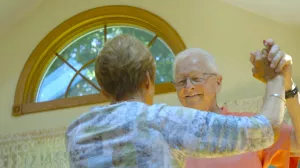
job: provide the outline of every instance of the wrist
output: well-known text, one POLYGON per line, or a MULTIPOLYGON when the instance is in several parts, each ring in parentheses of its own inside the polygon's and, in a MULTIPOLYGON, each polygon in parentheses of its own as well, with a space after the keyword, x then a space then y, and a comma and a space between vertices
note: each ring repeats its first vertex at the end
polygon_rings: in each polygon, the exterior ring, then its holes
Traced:
POLYGON ((285 84, 284 86, 284 77, 282 75, 278 75, 276 76, 270 80, 267 81, 266 90, 268 94, 272 94, 275 93, 280 94, 284 94, 284 90, 285 92, 284 88, 285 84))
POLYGON ((298 93, 298 89, 296 85, 294 84, 292 84, 292 86, 290 90, 286 90, 285 93, 285 99, 287 99, 294 98, 298 93))
POLYGON ((277 85, 280 85, 285 86, 285 79, 282 75, 278 75, 273 78, 268 80, 267 81, 267 85, 275 85, 273 84, 277 85))
POLYGON ((285 79, 285 91, 293 90, 296 86, 291 78, 289 79, 285 79))

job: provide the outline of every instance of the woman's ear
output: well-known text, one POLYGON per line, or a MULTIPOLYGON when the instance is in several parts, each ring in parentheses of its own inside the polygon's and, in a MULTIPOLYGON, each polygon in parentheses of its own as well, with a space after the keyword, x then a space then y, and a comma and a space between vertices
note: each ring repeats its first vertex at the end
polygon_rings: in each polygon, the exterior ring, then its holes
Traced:
POLYGON ((216 87, 216 94, 217 94, 221 91, 222 85, 222 75, 218 75, 216 79, 217 86, 216 87))
POLYGON ((146 79, 144 83, 144 99, 146 104, 151 105, 153 104, 153 98, 155 91, 154 81, 151 78, 148 72, 147 71, 146 78, 146 79))
POLYGON ((152 81, 150 76, 148 72, 146 73, 146 77, 145 86, 147 90, 149 90, 153 82, 152 81))

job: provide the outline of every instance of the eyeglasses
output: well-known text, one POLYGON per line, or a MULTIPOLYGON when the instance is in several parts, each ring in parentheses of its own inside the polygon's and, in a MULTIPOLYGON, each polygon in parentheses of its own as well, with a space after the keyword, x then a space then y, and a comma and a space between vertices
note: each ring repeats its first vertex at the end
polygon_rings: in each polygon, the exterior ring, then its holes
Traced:
POLYGON ((177 82, 173 81, 171 82, 176 88, 177 89, 185 88, 187 84, 187 80, 191 80, 190 81, 194 86, 199 84, 203 84, 205 81, 207 79, 212 76, 217 76, 217 74, 213 73, 204 73, 201 77, 197 76, 199 77, 196 76, 191 78, 186 78, 177 82))

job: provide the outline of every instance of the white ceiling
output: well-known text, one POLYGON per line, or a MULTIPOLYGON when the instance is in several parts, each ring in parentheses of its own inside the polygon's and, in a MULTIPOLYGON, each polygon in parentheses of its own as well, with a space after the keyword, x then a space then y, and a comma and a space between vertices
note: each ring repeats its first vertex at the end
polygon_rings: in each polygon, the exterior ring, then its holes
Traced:
POLYGON ((21 20, 25 17, 31 12, 39 6, 44 0, 0 0, 0 32, 1 34, 5 32, 10 28, 21 20))
MULTIPOLYGON (((281 22, 300 25, 300 0, 221 0, 225 2, 244 9, 262 16, 281 22)), ((0 0, 0 35, 6 31, 33 11, 45 0, 0 0)))
POLYGON ((300 0, 221 0, 223 1, 251 12, 268 18, 279 22, 288 23, 286 24, 300 25, 300 0))

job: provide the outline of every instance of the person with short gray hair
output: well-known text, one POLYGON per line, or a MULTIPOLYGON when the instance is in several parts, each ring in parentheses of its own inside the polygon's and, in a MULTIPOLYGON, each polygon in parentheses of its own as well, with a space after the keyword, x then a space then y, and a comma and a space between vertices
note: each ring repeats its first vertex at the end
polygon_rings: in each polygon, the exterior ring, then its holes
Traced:
MULTIPOLYGON (((297 88, 292 79, 292 57, 280 50, 280 48, 271 38, 263 42, 265 48, 251 53, 250 60, 253 65, 253 76, 261 81, 265 82, 277 73, 281 74, 284 79, 285 93, 275 91, 271 91, 270 80, 267 83, 266 92, 262 109, 271 109, 276 110, 278 106, 271 107, 275 104, 266 104, 271 97, 278 96, 278 101, 285 102, 289 113, 293 122, 293 127, 285 124, 279 127, 280 133, 278 138, 272 146, 263 150, 250 152, 234 156, 210 159, 198 157, 192 157, 184 156, 187 168, 200 168, 204 167, 215 168, 231 168, 235 167, 252 168, 267 168, 271 165, 281 168, 298 168, 298 158, 300 154, 300 97, 297 88)), ((246 112, 231 112, 225 107, 219 107, 217 103, 217 97, 222 87, 223 78, 217 67, 214 57, 208 52, 199 48, 190 48, 181 52, 175 57, 174 70, 174 79, 173 83, 176 88, 177 94, 180 101, 183 106, 199 110, 208 111, 215 114, 221 114, 231 116, 252 116, 256 113, 246 112)), ((250 85, 248 89, 252 89, 250 85)))
MULTIPOLYGON (((273 144, 278 133, 276 128, 280 126, 282 120, 284 103, 277 97, 271 97, 265 102, 266 106, 259 115, 248 117, 227 116, 179 106, 170 106, 163 104, 153 104, 155 84, 155 65, 153 57, 147 47, 135 38, 125 35, 120 35, 107 42, 97 58, 95 69, 96 77, 104 95, 108 97, 111 104, 92 108, 90 112, 84 113, 69 126, 66 133, 67 151, 70 158, 70 164, 72 168, 86 167, 91 168, 113 168, 176 168, 184 166, 185 162, 175 154, 179 153, 188 156, 211 158, 229 156, 259 150, 268 147, 273 144), (270 108, 270 104, 275 107, 270 108)), ((273 79, 268 81, 268 94, 275 93, 284 94, 283 77, 279 75, 273 79)))

